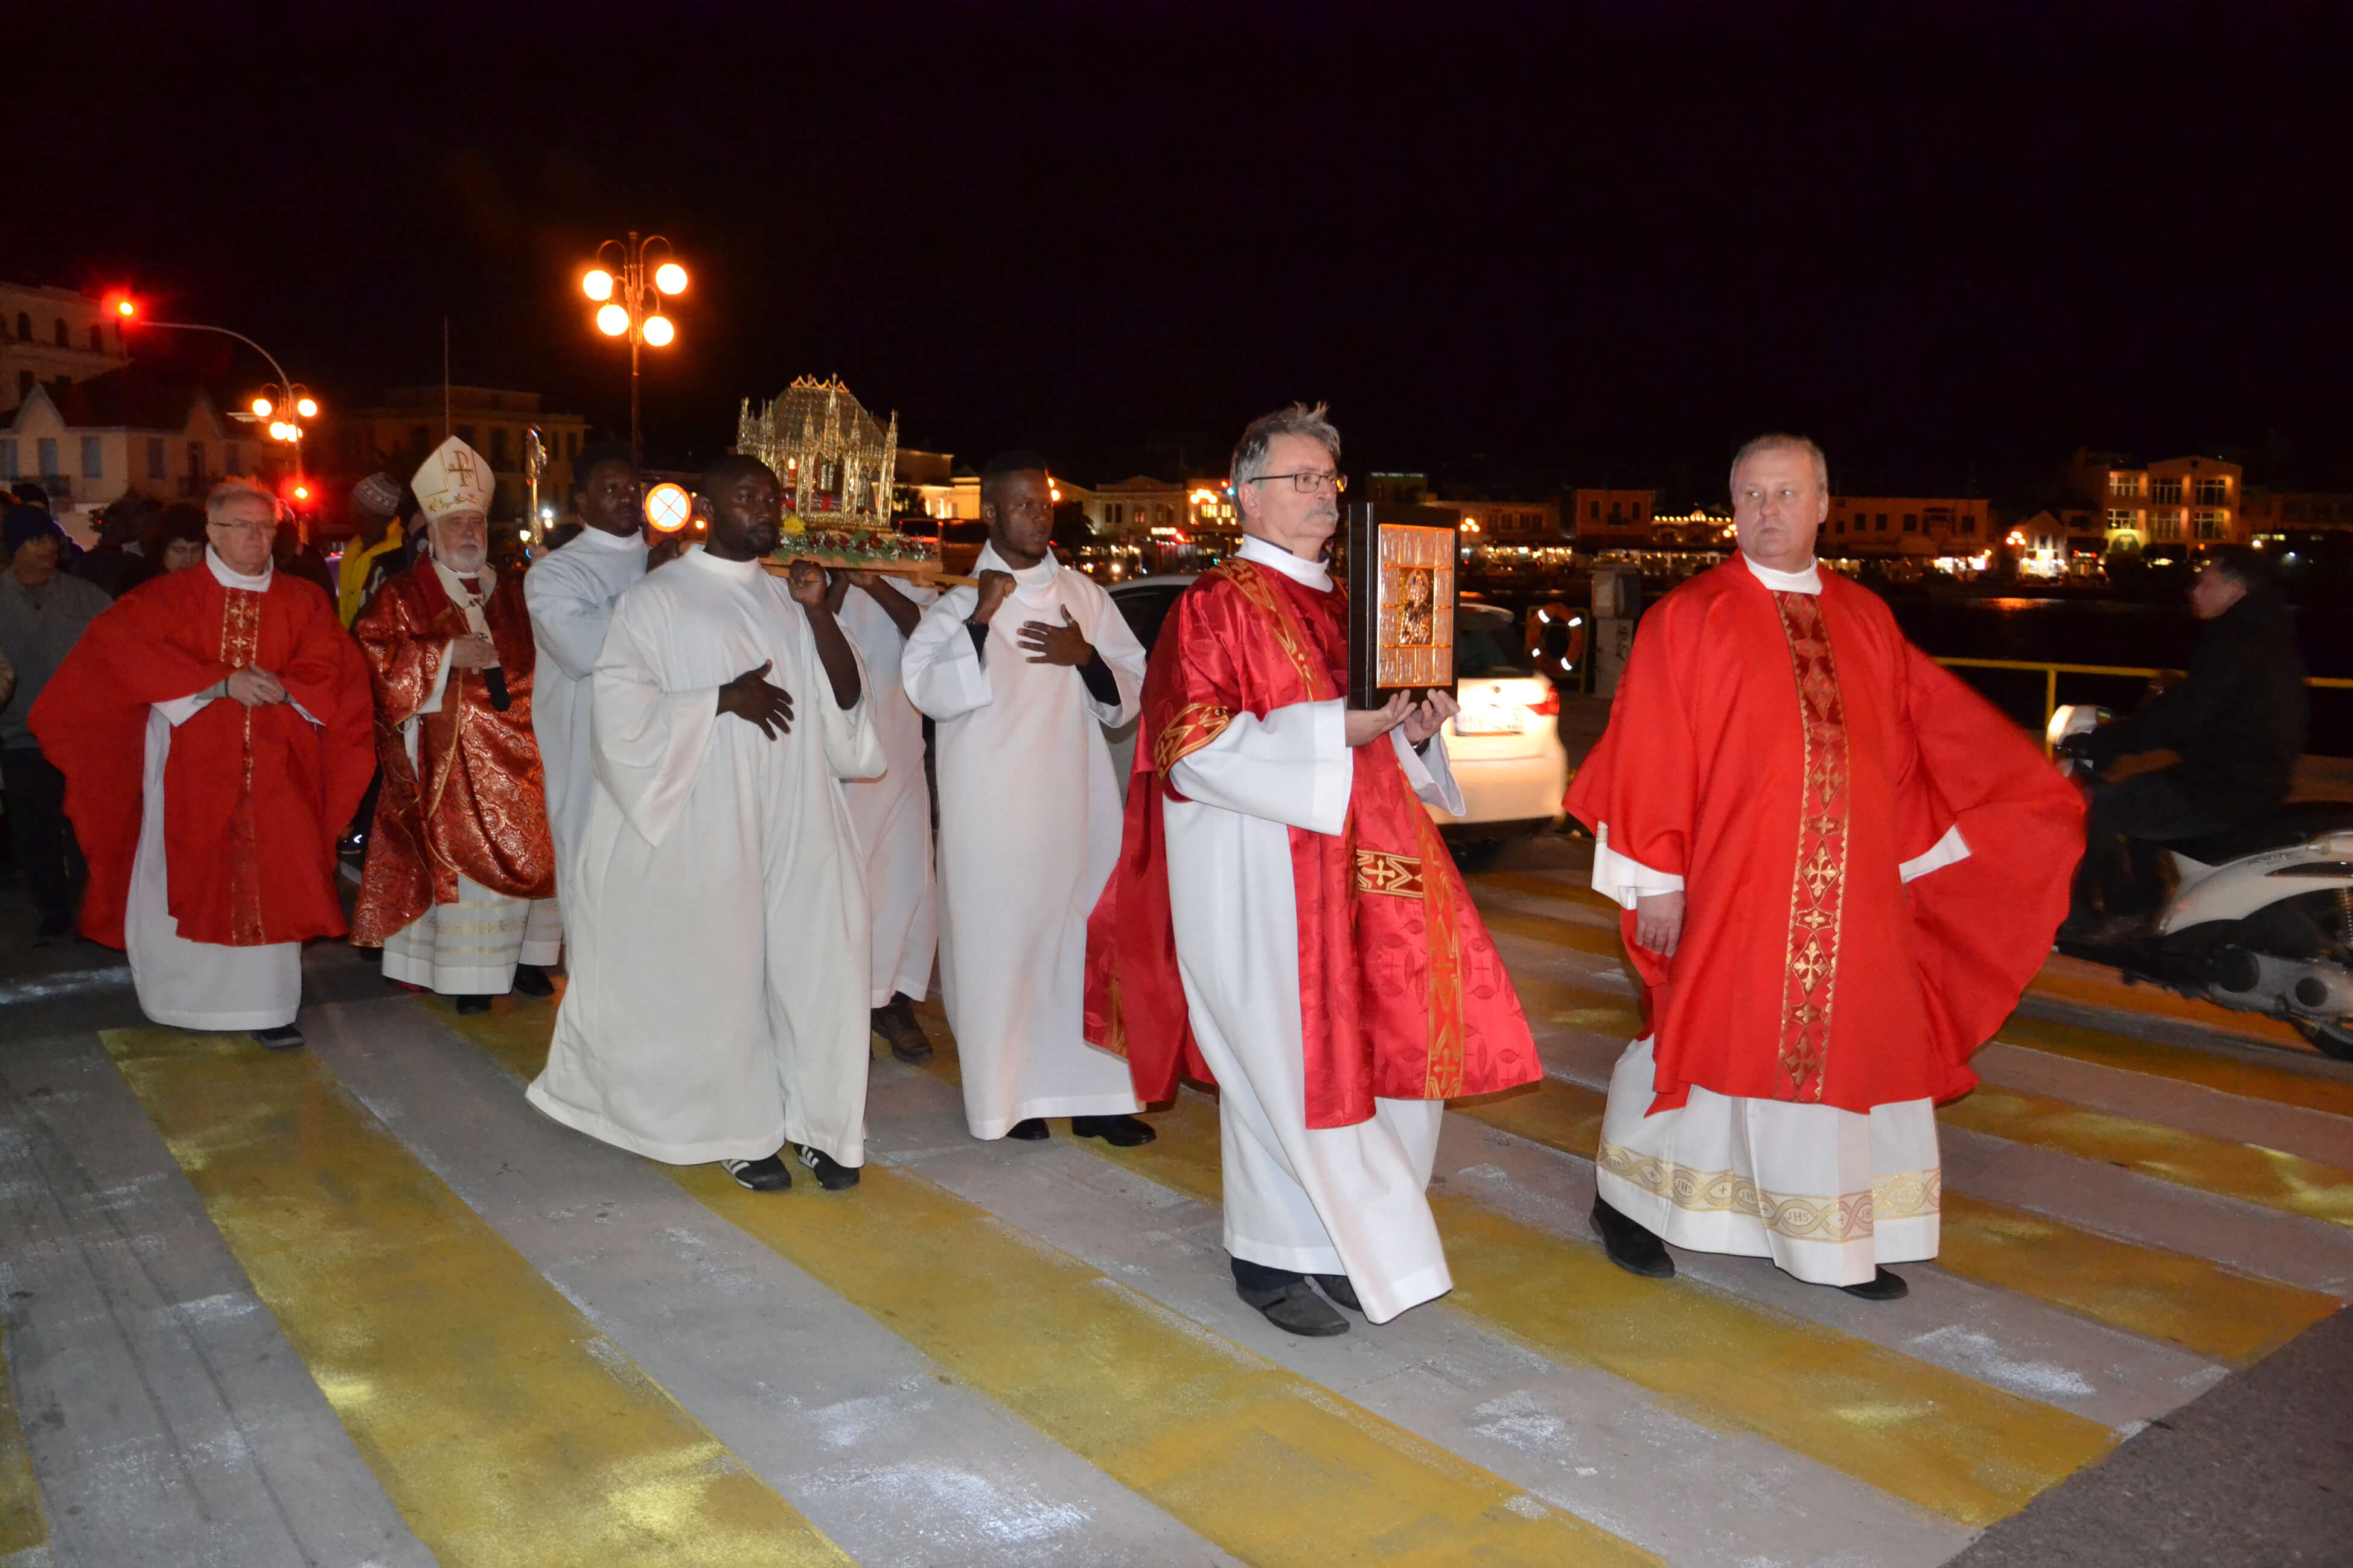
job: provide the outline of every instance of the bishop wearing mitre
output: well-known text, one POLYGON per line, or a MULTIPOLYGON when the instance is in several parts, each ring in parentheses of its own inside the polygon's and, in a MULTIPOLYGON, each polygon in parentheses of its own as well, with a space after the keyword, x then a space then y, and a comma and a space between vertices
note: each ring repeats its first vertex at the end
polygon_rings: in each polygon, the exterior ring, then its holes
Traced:
POLYGON ((32 709, 29 722, 45 753, 68 778, 66 805, 90 869, 79 929, 93 941, 127 951, 141 1009, 154 1022, 197 1029, 247 1031, 273 1047, 300 1045, 301 952, 305 939, 342 935, 346 926, 335 887, 335 840, 357 806, 373 770, 366 668, 322 592, 272 569, 271 546, 280 510, 274 496, 244 479, 216 485, 206 503, 207 544, 201 566, 148 581, 92 621, 32 709))
POLYGON ((488 512, 496 489, 490 465, 454 436, 428 456, 411 481, 427 531, 428 554, 383 585, 352 627, 373 674, 382 783, 354 917, 353 943, 382 948, 385 978, 457 997, 459 1012, 487 1012, 492 996, 513 990, 545 996, 553 985, 542 970, 558 958, 562 942, 542 762, 531 719, 535 647, 520 576, 500 574, 487 562, 488 512))
POLYGON ((1117 868, 1091 917, 1087 943, 1086 1037, 1127 1057, 1137 1095, 1148 1102, 1174 1097, 1180 1072, 1219 1087, 1225 1240, 1239 1296, 1287 1332, 1321 1336, 1346 1331, 1342 1307, 1381 1323, 1451 1289, 1428 1194, 1446 1098, 1495 1091, 1536 1079, 1543 1070, 1511 981, 1424 805, 1461 812, 1440 729, 1456 710, 1450 694, 1348 708, 1347 601, 1321 558, 1337 522, 1339 437, 1321 408, 1295 405, 1252 422, 1236 448, 1230 476, 1247 537, 1236 555, 1200 577, 1174 605, 1151 656, 1117 868))
POLYGON ((1795 1278, 1876 1301, 1901 1299, 1909 1288, 1886 1264, 1935 1258, 1940 1240, 1941 1169, 1934 1108, 1975 1085, 1968 1057, 1993 1034, 2048 952, 2083 847, 2082 804, 2023 732, 1906 641, 1876 595, 1820 567, 1812 550, 1830 497, 1824 457, 1812 441, 1779 434, 1748 442, 1731 469, 1737 556, 1677 587, 1642 619, 1601 741, 1577 772, 1566 807, 1595 833, 1593 887, 1622 906, 1627 952, 1645 987, 1646 1030, 1614 1068, 1599 1148, 1594 1226, 1620 1267, 1656 1279, 1674 1272, 1667 1246, 1767 1258, 1795 1278))

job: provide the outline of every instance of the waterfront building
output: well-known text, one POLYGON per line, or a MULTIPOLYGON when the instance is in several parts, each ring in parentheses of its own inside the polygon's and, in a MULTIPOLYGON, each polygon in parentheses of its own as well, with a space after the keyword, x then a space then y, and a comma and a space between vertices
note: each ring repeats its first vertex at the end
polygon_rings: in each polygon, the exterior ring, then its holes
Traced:
POLYGON ((1460 528, 1466 543, 1482 546, 1547 550, 1568 542, 1562 531, 1557 500, 1445 503, 1460 510, 1460 528))
POLYGON ((1570 491, 1573 536, 1579 548, 1590 550, 1643 545, 1651 542, 1656 496, 1656 489, 1577 489, 1570 491))
POLYGON ((2251 488, 2245 492, 2242 513, 2245 529, 2253 541, 2265 545, 2288 543, 2293 534, 2353 533, 2353 495, 2318 492, 2284 491, 2251 488))
POLYGON ((1719 549, 1733 537, 1732 511, 1727 506, 1695 506, 1682 513, 1655 513, 1651 524, 1652 543, 1668 548, 1719 549))
POLYGON ((2243 472, 2240 465, 2207 456, 2179 457, 2137 467, 2124 454, 2079 449, 2071 467, 2071 483, 2078 497, 2100 513, 2109 551, 2136 552, 2154 547, 2247 542, 2249 532, 2244 517, 2243 472))
POLYGON ((1833 554, 1899 556, 1936 560, 1970 560, 1987 552, 1994 541, 1989 525, 1989 503, 1984 498, 1865 497, 1833 495, 1824 531, 1833 554))

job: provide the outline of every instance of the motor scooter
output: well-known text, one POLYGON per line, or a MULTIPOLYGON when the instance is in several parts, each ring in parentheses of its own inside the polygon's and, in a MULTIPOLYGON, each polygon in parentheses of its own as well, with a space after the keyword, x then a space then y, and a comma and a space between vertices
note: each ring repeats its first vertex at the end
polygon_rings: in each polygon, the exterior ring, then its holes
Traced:
MULTIPOLYGON (((2127 938, 2095 942, 2061 939, 2058 950, 2070 956, 2116 967, 2128 982, 2153 983, 2189 998, 2284 1020, 2325 1055, 2353 1061, 2353 802, 2316 802, 2286 805, 2269 816, 2194 839, 2166 844, 2178 882, 2152 926, 2127 938)), ((2072 705, 2054 711, 2048 732, 2063 771, 2074 774, 2084 764, 2066 753, 2065 740, 2096 727, 2108 714, 2094 706, 2072 705)))

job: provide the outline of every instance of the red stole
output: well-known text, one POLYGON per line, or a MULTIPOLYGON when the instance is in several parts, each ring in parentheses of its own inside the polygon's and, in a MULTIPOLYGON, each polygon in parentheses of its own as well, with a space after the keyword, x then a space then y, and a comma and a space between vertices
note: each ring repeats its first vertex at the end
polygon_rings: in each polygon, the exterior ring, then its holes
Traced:
POLYGON ((1967 1058, 1995 1032, 2047 953, 2082 847, 2082 802, 2017 727, 1905 641, 1876 595, 1827 572, 1819 596, 1771 591, 1736 560, 1680 586, 1644 618, 1604 737, 1576 773, 1566 806, 1588 826, 1607 826, 1610 849, 1687 881, 1684 929, 1672 961, 1634 945, 1632 913, 1621 922, 1629 954, 1643 983, 1657 1064, 1653 1110, 1681 1106, 1693 1084, 1729 1096, 1828 1104, 1853 1111, 1918 1098, 1950 1099, 1975 1086, 1967 1058), (1899 868, 1927 852, 1957 826, 1970 856, 1904 883, 1899 868))
MULTIPOLYGON (((1412 789, 1392 746, 1386 742, 1356 749, 1347 818, 1337 836, 1291 827, 1309 1127, 1339 1127, 1368 1120, 1376 1098, 1440 1099, 1493 1091, 1540 1078, 1542 1070, 1513 985, 1440 837, 1412 789)), ((1168 1100, 1181 1073, 1207 1082, 1210 1077, 1192 1039, 1176 961, 1165 852, 1164 798, 1184 799, 1168 779, 1176 762, 1219 736, 1235 715, 1344 697, 1347 677, 1345 595, 1316 591, 1246 561, 1233 560, 1201 577, 1173 607, 1147 670, 1120 860, 1089 922, 1085 1033, 1090 1041, 1128 1058, 1140 1098, 1168 1100)))
POLYGON ((408 760, 400 723, 428 698, 451 639, 471 635, 464 609, 451 601, 430 561, 426 559, 382 585, 352 628, 371 668, 376 695, 376 744, 383 778, 353 929, 355 942, 376 946, 436 904, 456 902, 459 874, 497 893, 525 900, 553 897, 554 853, 546 817, 543 768, 531 722, 534 649, 520 573, 500 575, 483 608, 509 696, 507 710, 494 709, 482 670, 450 669, 438 710, 420 721, 417 765, 408 760))
POLYGON ((206 704, 174 731, 164 777, 167 908, 183 939, 218 945, 262 945, 340 934, 346 929, 334 883, 334 843, 355 810, 372 773, 366 668, 323 594, 281 572, 260 592, 225 587, 205 564, 149 580, 94 620, 31 710, 30 722, 46 755, 68 778, 67 809, 90 871, 79 927, 90 939, 120 949, 143 805, 145 734, 151 706, 206 691, 237 669, 254 665, 276 674, 292 701, 248 708, 225 696, 206 704))

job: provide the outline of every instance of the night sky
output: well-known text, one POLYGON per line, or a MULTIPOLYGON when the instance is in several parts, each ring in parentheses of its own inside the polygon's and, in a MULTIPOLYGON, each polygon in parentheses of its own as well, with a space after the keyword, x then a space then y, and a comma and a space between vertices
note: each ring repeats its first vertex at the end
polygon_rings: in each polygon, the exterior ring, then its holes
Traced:
POLYGON ((871 407, 901 412, 903 441, 977 460, 1002 445, 1037 446, 1082 481, 1152 468, 1218 472, 1242 421, 1294 396, 1332 402, 1352 471, 1408 467, 1514 483, 1663 485, 1673 498, 1713 499, 1730 447, 1764 427, 1813 433, 1850 491, 2022 494, 2084 443, 2157 457, 2205 449, 2245 460, 2255 480, 2353 489, 2353 123, 2343 9, 2324 5, 1176 5, 1107 0, 1090 5, 50 7, 48 23, 11 22, 16 179, 4 275, 79 287, 134 284, 162 311, 244 329, 341 405, 438 377, 446 315, 459 383, 524 387, 625 430, 626 351, 596 335, 575 280, 598 239, 635 227, 667 234, 694 275, 672 350, 649 353, 647 438, 655 461, 694 463, 731 440, 737 397, 773 395, 797 374, 840 374, 871 407))

